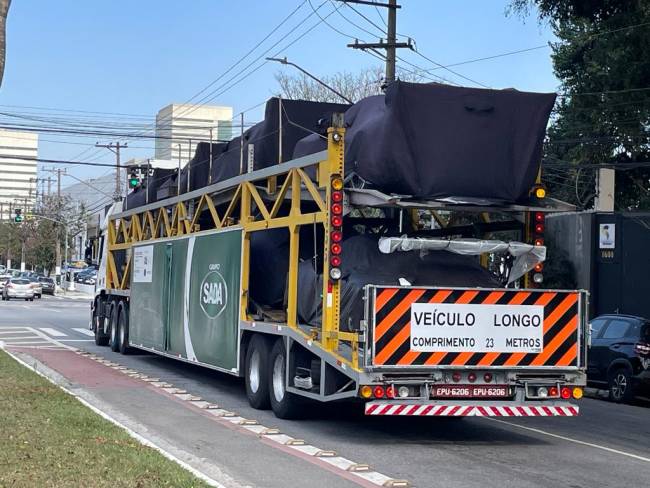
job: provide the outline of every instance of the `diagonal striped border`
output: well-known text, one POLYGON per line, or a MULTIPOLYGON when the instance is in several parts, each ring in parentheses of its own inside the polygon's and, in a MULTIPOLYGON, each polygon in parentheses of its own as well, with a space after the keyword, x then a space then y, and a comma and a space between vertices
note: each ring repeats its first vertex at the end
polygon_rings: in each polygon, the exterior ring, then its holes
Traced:
POLYGON ((572 367, 577 366, 579 323, 579 292, 564 292, 525 290, 472 290, 405 288, 378 288, 374 305, 374 349, 373 366, 449 366, 462 367, 466 366, 487 367, 491 366, 508 367, 561 366, 572 367), (544 347, 541 353, 502 353, 476 352, 447 353, 443 352, 425 353, 410 350, 410 310, 413 303, 451 303, 480 304, 539 305, 544 307, 544 347))

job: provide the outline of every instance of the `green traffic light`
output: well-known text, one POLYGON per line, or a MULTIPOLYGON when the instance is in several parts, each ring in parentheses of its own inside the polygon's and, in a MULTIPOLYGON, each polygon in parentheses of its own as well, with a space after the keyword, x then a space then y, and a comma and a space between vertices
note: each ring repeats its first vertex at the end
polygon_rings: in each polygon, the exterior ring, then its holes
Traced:
POLYGON ((24 218, 22 216, 18 215, 14 218, 15 223, 19 223, 23 222, 24 218))

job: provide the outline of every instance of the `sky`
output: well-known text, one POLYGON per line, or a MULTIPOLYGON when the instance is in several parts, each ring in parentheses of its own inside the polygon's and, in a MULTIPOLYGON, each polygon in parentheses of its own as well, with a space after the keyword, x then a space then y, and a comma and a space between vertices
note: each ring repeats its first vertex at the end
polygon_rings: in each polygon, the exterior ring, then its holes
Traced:
MULTIPOLYGON (((210 103, 234 107, 236 113, 261 103, 279 90, 273 75, 280 70, 293 70, 275 63, 263 63, 265 56, 284 56, 319 77, 342 71, 350 72, 382 63, 364 52, 345 47, 352 40, 335 31, 314 15, 311 4, 336 29, 359 40, 376 42, 383 24, 380 12, 372 6, 355 5, 372 23, 335 0, 299 0, 65 0, 13 0, 7 23, 7 52, 4 82, 0 90, 0 112, 43 117, 57 116, 106 122, 118 126, 139 127, 152 122, 157 111, 165 105, 207 98, 210 103), (223 74, 269 34, 293 11, 293 16, 233 69, 223 74), (207 90, 195 97, 203 89, 217 79, 207 90), (304 37, 297 39, 315 25, 304 37)), ((534 16, 526 19, 506 14, 508 0, 399 0, 397 32, 416 41, 417 50, 436 63, 446 65, 542 45, 554 39, 548 26, 539 26, 534 16)), ((465 78, 440 68, 431 72, 461 85, 474 86, 466 77, 493 88, 515 88, 528 91, 557 91, 558 81, 554 76, 548 47, 450 68, 465 78)), ((110 151, 94 148, 95 142, 112 142, 97 136, 74 137, 42 133, 39 144, 39 158, 110 163, 115 161, 110 151)), ((123 157, 153 157, 153 141, 123 138, 130 146, 123 157)), ((105 175, 109 169, 67 165, 67 171, 78 179, 105 175)), ((401 50, 399 57, 426 70, 437 67, 415 53, 401 50)), ((261 119, 261 107, 245 113, 247 123, 261 119)), ((72 177, 64 177, 63 186, 75 183, 72 177)), ((407 69, 415 68, 399 61, 407 69)))

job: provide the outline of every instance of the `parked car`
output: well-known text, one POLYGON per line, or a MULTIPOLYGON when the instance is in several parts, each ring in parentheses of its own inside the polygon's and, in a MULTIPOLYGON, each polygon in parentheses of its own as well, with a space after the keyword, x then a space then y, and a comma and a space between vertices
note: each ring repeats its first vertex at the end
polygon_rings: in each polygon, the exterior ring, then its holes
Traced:
POLYGON ((641 317, 628 315, 613 314, 599 316, 591 321, 591 341, 588 357, 588 382, 597 387, 606 386, 609 392, 609 399, 615 402, 627 402, 631 400, 638 394, 650 394, 650 320, 641 317))
POLYGON ((42 289, 42 285, 39 280, 40 277, 37 275, 32 275, 28 277, 23 278, 26 279, 30 282, 32 287, 34 291, 34 297, 40 299, 42 296, 43 291, 42 289))
POLYGON ((94 285, 96 280, 97 272, 95 269, 88 269, 90 270, 85 270, 75 275, 74 281, 78 283, 94 285))
POLYGON ((41 283, 42 289, 42 293, 52 295, 54 295, 56 286, 53 278, 45 277, 41 277, 40 276, 39 281, 41 283))
POLYGON ((6 273, 0 275, 0 294, 1 294, 5 284, 7 280, 8 280, 13 276, 10 274, 6 274, 6 273))
POLYGON ((6 281, 2 294, 2 300, 9 300, 13 298, 28 300, 33 302, 35 293, 31 283, 28 279, 13 277, 6 281))

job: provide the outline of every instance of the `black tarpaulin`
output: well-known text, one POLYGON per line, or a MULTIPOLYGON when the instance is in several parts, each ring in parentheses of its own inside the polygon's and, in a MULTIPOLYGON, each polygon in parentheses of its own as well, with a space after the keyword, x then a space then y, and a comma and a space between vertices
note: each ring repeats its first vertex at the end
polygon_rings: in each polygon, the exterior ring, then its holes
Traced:
MULTIPOLYGON (((378 236, 372 235, 353 236, 344 241, 342 247, 342 265, 340 322, 342 331, 357 330, 364 314, 363 287, 369 284, 380 285, 400 285, 400 278, 404 279, 414 286, 482 287, 488 288, 500 286, 497 278, 479 265, 476 257, 463 256, 444 251, 436 251, 427 253, 413 252, 405 252, 397 254, 382 254, 378 248, 378 236)), ((315 326, 321 324, 323 283, 321 272, 316 273, 312 261, 304 261, 299 264, 298 295, 298 314, 301 322, 315 326)))
MULTIPOLYGON (((436 84, 417 84, 398 81, 390 85, 385 94, 366 98, 352 106, 344 115, 347 127, 345 170, 347 176, 354 172, 371 186, 384 192, 427 198, 464 197, 494 199, 512 202, 524 200, 535 181, 540 162, 542 146, 549 115, 555 100, 555 95, 506 90, 477 89, 436 84)), ((309 135, 296 145, 294 158, 326 149, 326 143, 321 138, 309 135)))
MULTIPOLYGON (((243 141, 243 172, 247 171, 248 163, 249 145, 253 145, 254 170, 262 169, 279 163, 280 104, 282 108, 282 146, 283 152, 282 162, 290 160, 297 142, 312 132, 324 134, 331 119, 332 112, 344 112, 351 106, 342 104, 316 102, 297 100, 287 100, 275 98, 270 98, 266 104, 264 120, 250 128, 244 134, 243 141)), ((221 152, 213 163, 212 182, 222 181, 240 174, 241 154, 241 137, 237 137, 224 145, 221 152)))

